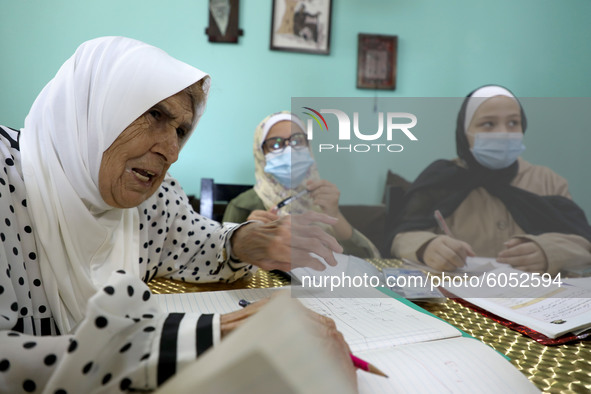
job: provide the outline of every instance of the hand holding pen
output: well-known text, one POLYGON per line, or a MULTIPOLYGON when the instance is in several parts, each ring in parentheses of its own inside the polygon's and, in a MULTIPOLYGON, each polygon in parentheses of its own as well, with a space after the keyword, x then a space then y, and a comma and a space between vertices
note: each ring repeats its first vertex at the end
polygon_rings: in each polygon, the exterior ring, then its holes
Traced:
POLYGON ((289 197, 288 197, 281 201, 275 206, 268 211, 264 210, 255 210, 250 213, 247 219, 248 221, 255 220, 260 221, 264 223, 268 223, 273 221, 279 219, 278 211, 286 206, 287 206, 309 192, 305 189, 298 193, 289 197))
POLYGON ((269 212, 277 213, 281 209, 288 206, 307 194, 311 195, 310 199, 321 208, 322 212, 334 217, 338 217, 338 204, 340 196, 340 191, 335 185, 328 181, 319 179, 315 180, 310 180, 306 182, 306 189, 302 190, 294 195, 288 197, 281 201, 274 207, 269 212))
MULTIPOLYGON (((349 352, 349 357, 352 362, 354 367, 370 373, 382 376, 387 378, 388 376, 374 365, 362 359, 357 357, 349 352)), ((331 319, 322 315, 319 315, 315 313, 310 311, 314 315, 320 318, 320 321, 325 325, 329 327, 329 330, 336 331, 336 327, 331 319)), ((243 299, 239 299, 238 305, 244 308, 252 304, 250 301, 243 299)), ((341 334, 339 333, 342 340, 344 341, 341 334)))
POLYGON ((443 216, 439 210, 435 210, 434 213, 434 217, 436 220, 441 230, 448 236, 453 238, 453 236, 443 216))
POLYGON ((274 207, 269 212, 276 213, 281 209, 286 206, 292 203, 303 196, 309 192, 306 188, 296 194, 289 197, 281 201, 274 207))
POLYGON ((469 244, 463 241, 454 238, 440 211, 436 210, 434 216, 439 226, 445 235, 440 235, 430 240, 427 244, 417 251, 417 257, 429 266, 441 271, 452 271, 465 266, 466 257, 476 255, 469 244))

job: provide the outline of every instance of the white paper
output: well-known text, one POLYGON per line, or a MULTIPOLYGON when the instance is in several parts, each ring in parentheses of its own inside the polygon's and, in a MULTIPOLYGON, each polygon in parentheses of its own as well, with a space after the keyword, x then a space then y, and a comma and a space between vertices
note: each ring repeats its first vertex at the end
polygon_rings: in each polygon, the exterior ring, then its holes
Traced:
MULTIPOLYGON (((445 271, 446 274, 451 275, 461 275, 465 274, 476 275, 502 267, 506 266, 508 265, 497 262, 494 258, 484 257, 469 257, 466 258, 466 263, 464 266, 452 271, 445 271)), ((442 271, 432 268, 424 264, 403 258, 402 260, 405 264, 407 266, 420 269, 427 272, 436 273, 441 273, 442 271)))
MULTIPOLYGON (((461 336, 460 332, 449 324, 412 308, 393 298, 385 296, 377 290, 373 290, 378 297, 372 298, 361 297, 357 298, 305 298, 299 299, 303 304, 315 312, 332 318, 353 351, 384 346, 389 346, 461 336)), ((227 313, 241 308, 238 303, 242 299, 253 302, 270 296, 276 289, 246 289, 226 291, 155 295, 157 301, 166 312, 180 312, 227 313)))
POLYGON ((416 393, 539 393, 538 389, 508 361, 501 357, 491 348, 472 338, 461 337, 439 341, 413 344, 392 349, 381 349, 357 353, 359 357, 377 366, 388 375, 388 379, 375 375, 358 372, 359 393, 391 393, 395 392, 416 393))

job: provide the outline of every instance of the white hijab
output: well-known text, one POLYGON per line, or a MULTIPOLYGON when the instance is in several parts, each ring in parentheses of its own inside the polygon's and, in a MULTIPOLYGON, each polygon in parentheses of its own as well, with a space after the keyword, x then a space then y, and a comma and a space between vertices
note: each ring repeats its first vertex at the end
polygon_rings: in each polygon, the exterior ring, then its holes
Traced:
POLYGON ((512 98, 518 101, 513 94, 508 90, 500 86, 494 85, 488 85, 478 89, 472 93, 468 99, 466 107, 464 123, 464 129, 467 134, 472 119, 476 111, 484 102, 493 97, 500 96, 504 96, 512 98))
MULTIPOLYGON (((23 174, 27 195, 27 205, 33 222, 43 283, 51 309, 61 332, 66 333, 83 318, 87 301, 105 281, 111 272, 120 269, 139 275, 139 214, 137 208, 121 209, 111 207, 104 202, 98 189, 100 165, 103 153, 127 126, 154 105, 204 78, 204 89, 206 96, 209 88, 209 75, 173 58, 161 50, 138 41, 122 37, 105 37, 84 42, 38 95, 26 119, 20 138, 23 174)), ((192 132, 204 110, 205 101, 196 104, 192 132)))

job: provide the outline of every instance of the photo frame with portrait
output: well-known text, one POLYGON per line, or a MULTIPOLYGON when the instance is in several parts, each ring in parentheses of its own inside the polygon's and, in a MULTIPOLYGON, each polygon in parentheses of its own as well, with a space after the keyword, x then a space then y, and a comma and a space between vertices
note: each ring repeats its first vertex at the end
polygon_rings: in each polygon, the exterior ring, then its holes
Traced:
POLYGON ((394 90, 396 86, 396 75, 397 51, 398 37, 394 35, 383 35, 367 34, 359 33, 358 38, 357 79, 357 88, 362 89, 375 89, 394 90))
POLYGON ((270 45, 270 50, 286 51, 328 55, 330 51, 330 41, 331 19, 332 0, 273 0, 270 45))

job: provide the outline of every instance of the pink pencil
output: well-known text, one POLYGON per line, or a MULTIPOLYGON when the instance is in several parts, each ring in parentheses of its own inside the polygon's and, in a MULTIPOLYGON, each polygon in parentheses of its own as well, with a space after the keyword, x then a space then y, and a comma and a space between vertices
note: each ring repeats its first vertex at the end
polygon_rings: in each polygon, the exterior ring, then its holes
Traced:
POLYGON ((369 363, 357 357, 352 354, 350 354, 350 356, 352 360, 355 367, 374 374, 380 375, 385 377, 389 377, 387 375, 376 367, 369 363))
POLYGON ((442 215, 440 211, 439 210, 435 210, 434 212, 434 216, 439 226, 443 232, 447 235, 451 237, 453 237, 453 236, 442 215))

